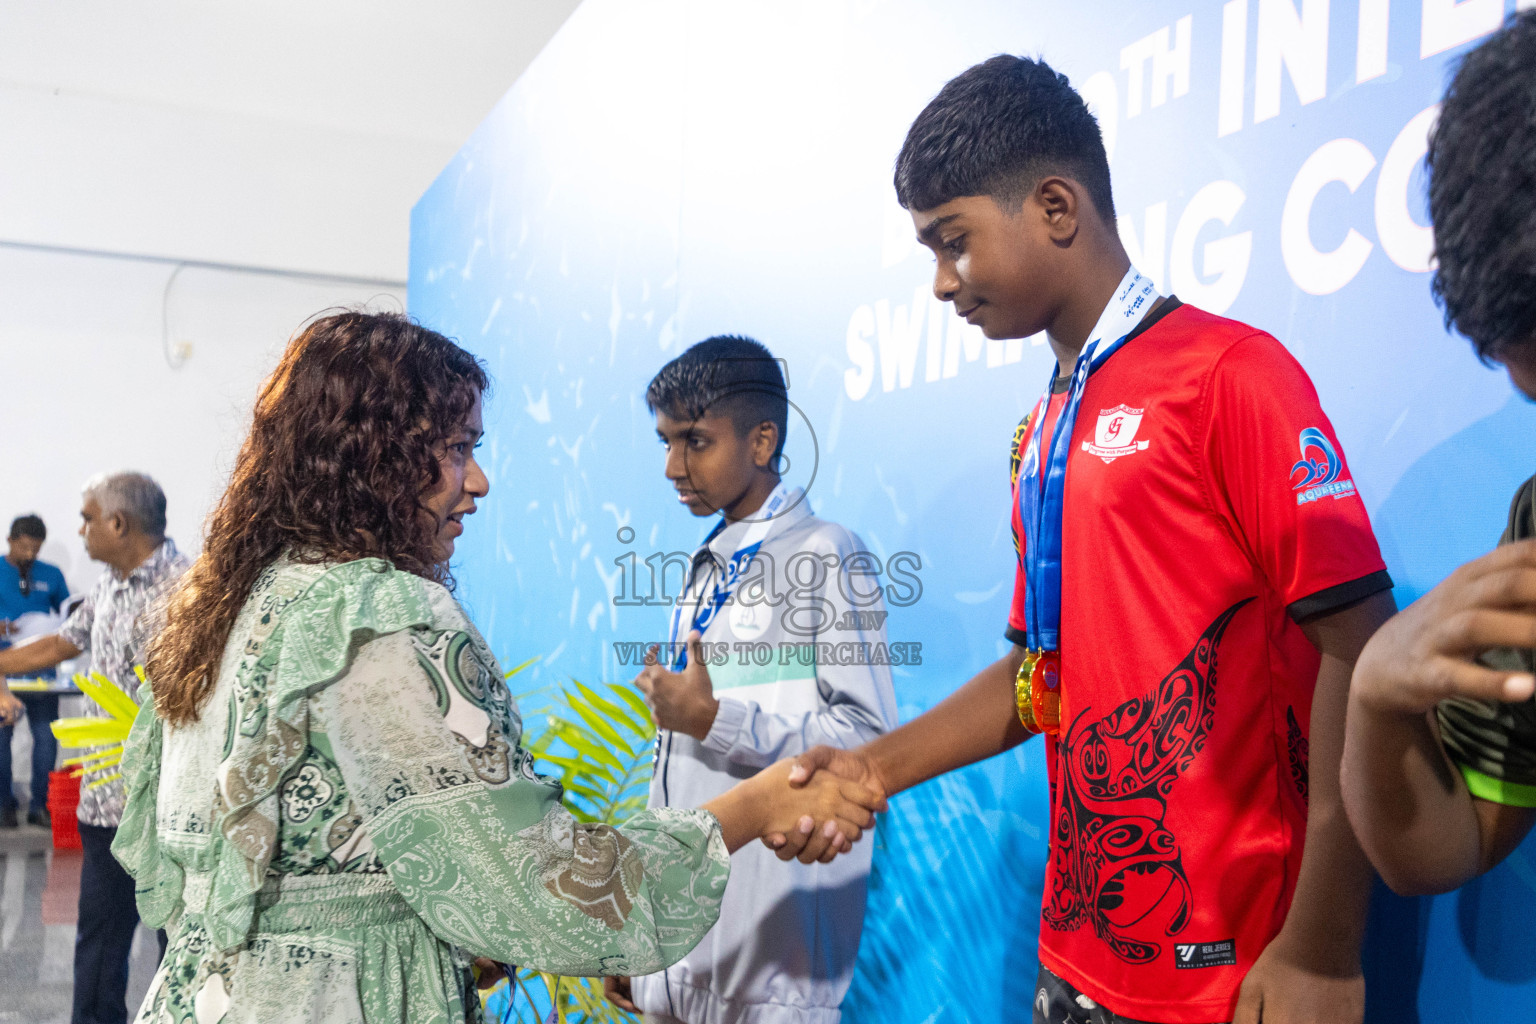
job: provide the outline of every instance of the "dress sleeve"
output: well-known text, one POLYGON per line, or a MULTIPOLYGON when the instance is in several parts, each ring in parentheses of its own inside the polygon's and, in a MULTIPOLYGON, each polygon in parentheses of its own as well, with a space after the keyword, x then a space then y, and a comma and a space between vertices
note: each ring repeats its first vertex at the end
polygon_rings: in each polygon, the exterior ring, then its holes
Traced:
POLYGON ((416 627, 371 639, 360 649, 345 675, 310 699, 315 728, 326 736, 368 834, 397 889, 439 937, 478 955, 567 976, 652 973, 678 961, 716 921, 729 870, 727 854, 714 816, 700 810, 658 809, 638 814, 622 827, 578 823, 562 806, 560 784, 534 774, 532 758, 520 748, 517 721, 501 679, 477 657, 467 633, 416 627))
MULTIPOLYGON (((1442 742, 1448 754, 1461 770, 1472 796, 1496 803, 1529 808, 1536 807, 1536 701, 1511 704, 1457 698, 1440 703, 1436 711, 1442 742)), ((1500 544, 1531 538, 1536 532, 1536 477, 1520 486, 1511 504, 1508 525, 1500 544)), ((1532 673, 1536 668, 1536 657, 1531 650, 1501 649, 1487 652, 1478 660, 1486 666, 1504 671, 1532 673)))
POLYGON ((164 727, 155 710, 150 688, 144 687, 139 694, 143 699, 124 749, 121 768, 126 793, 124 811, 111 845, 113 855, 134 880, 136 902, 142 920, 151 927, 172 930, 171 920, 183 910, 184 873, 174 858, 160 846, 157 832, 158 787, 163 761, 164 727))

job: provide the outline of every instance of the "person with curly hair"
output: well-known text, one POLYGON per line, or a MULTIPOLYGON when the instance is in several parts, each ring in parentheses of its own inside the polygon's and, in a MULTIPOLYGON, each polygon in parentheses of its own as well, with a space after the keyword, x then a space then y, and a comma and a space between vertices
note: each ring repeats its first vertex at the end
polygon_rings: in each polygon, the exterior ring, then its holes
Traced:
MULTIPOLYGON (((1499 864, 1525 838, 1536 818, 1536 658, 1536 477, 1520 485, 1498 549, 1463 566, 1380 629, 1361 654, 1353 676, 1343 769, 1345 808, 1368 856, 1391 887, 1404 894, 1448 891, 1499 864)), ((1481 361, 1504 366, 1517 390, 1536 401, 1536 10, 1517 15, 1464 59, 1446 93, 1428 151, 1430 210, 1438 265, 1432 286, 1449 326, 1468 337, 1481 361)))
POLYGON ((572 976, 661 970, 687 952, 714 923, 728 873, 728 853, 756 837, 825 824, 813 837, 830 856, 860 836, 876 798, 856 785, 830 785, 804 797, 787 786, 788 762, 775 765, 700 808, 643 811, 622 827, 578 824, 563 807, 560 784, 537 775, 499 665, 455 598, 448 566, 458 536, 490 486, 475 457, 488 378, 475 358, 452 341, 401 316, 346 312, 317 319, 296 336, 258 396, 250 432, 208 527, 204 549, 170 602, 146 660, 151 699, 136 721, 122 767, 130 795, 113 851, 136 880, 141 916, 170 932, 168 949, 137 1018, 142 1022, 441 1022, 482 1020, 471 968, 478 957, 572 976))

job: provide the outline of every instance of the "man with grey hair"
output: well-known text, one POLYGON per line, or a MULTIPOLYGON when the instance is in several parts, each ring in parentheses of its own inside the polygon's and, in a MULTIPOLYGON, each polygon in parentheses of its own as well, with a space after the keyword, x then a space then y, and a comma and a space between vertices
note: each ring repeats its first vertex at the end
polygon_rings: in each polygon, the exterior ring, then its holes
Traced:
MULTIPOLYGON (((189 564, 166 534, 166 498, 152 478, 140 473, 124 472, 96 476, 84 486, 80 534, 90 557, 109 566, 86 597, 57 632, 0 652, 0 677, 45 669, 88 651, 91 672, 100 673, 137 699, 138 680, 133 666, 143 663, 148 632, 139 620, 164 597, 189 564)), ((72 1024, 121 1024, 127 1020, 126 993, 129 954, 138 919, 133 880, 112 857, 110 847, 122 815, 126 792, 121 778, 96 786, 89 772, 83 779, 78 813, 83 852, 75 957, 72 1024)), ((0 724, 9 724, 18 713, 14 697, 0 681, 0 724)), ((87 701, 87 713, 105 717, 106 711, 87 701)), ((94 775, 108 777, 117 770, 107 767, 94 775)))

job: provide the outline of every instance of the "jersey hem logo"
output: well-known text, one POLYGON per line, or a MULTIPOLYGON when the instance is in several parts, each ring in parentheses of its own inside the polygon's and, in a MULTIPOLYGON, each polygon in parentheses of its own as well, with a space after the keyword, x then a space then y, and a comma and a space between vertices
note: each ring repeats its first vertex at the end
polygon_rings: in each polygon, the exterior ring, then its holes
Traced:
POLYGON ((1343 471, 1343 463, 1328 437, 1319 428, 1310 427, 1301 431, 1298 442, 1302 458, 1291 466, 1290 475, 1298 506, 1330 497, 1338 499, 1355 494, 1355 485, 1351 479, 1339 479, 1343 471))
POLYGON ((1230 939, 1217 942, 1193 943, 1174 943, 1174 966, 1178 969, 1196 969, 1236 965, 1235 940, 1230 939))
POLYGON ((1122 404, 1113 408, 1101 410, 1096 427, 1094 441, 1083 441, 1080 449, 1100 458, 1107 464, 1118 458, 1146 450, 1149 446, 1149 440, 1135 440, 1145 409, 1134 409, 1122 404))

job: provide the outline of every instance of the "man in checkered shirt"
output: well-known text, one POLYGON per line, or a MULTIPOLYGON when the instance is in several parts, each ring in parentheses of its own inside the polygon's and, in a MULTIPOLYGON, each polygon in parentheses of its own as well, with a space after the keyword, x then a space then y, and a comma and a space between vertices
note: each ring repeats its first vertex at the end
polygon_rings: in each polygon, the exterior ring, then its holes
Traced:
MULTIPOLYGON (((109 567, 58 631, 23 646, 0 651, 0 676, 36 671, 88 652, 91 668, 137 698, 138 680, 133 667, 143 662, 149 630, 145 628, 145 612, 157 606, 190 563, 165 534, 166 498, 158 484, 140 473, 116 473, 94 477, 83 490, 81 535, 89 556, 109 567)), ((83 776, 78 814, 83 853, 75 958, 72 1024, 120 1024, 127 1019, 126 996, 129 954, 138 919, 134 883, 109 852, 122 814, 126 791, 120 778, 95 787, 92 774, 83 776)), ((0 723, 13 716, 11 695, 0 682, 0 723)), ((106 712, 88 700, 86 713, 104 716, 106 712)), ((117 772, 113 766, 95 774, 107 776, 117 772)))

